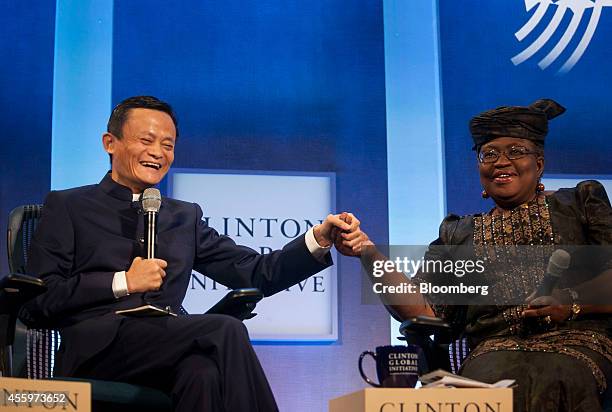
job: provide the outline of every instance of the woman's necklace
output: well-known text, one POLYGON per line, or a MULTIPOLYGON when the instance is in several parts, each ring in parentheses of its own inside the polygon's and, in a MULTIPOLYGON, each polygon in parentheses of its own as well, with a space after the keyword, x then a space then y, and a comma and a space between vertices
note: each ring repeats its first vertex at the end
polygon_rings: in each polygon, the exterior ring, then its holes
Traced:
POLYGON ((544 197, 544 193, 536 193, 531 199, 512 208, 506 209, 505 209, 497 205, 489 212, 490 215, 495 216, 502 215, 516 209, 520 208, 527 209, 532 202, 539 198, 543 198, 544 197))

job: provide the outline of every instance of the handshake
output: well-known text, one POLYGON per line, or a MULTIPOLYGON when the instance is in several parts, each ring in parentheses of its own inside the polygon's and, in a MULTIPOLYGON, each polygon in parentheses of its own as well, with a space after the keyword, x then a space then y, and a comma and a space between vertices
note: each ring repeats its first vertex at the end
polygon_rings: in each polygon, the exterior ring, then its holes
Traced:
MULTIPOLYGON (((329 214, 323 222, 312 229, 315 239, 320 246, 325 247, 335 246, 338 252, 346 256, 360 256, 364 245, 371 244, 368 237, 360 228, 360 221, 351 213, 344 212, 337 215, 329 214)), ((136 257, 125 274, 127 293, 155 291, 160 289, 166 276, 167 261, 160 259, 144 259, 140 257, 136 257)))
POLYGON ((351 213, 344 212, 337 215, 329 214, 323 223, 314 227, 313 232, 316 240, 319 245, 323 247, 329 247, 333 244, 340 253, 346 256, 360 256, 363 246, 370 243, 367 234, 360 230, 360 221, 351 213))

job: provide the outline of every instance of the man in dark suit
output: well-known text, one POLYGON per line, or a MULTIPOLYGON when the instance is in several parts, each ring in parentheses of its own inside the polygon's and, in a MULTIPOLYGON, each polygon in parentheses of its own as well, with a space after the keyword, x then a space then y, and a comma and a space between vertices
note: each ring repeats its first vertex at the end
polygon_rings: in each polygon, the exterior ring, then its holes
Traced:
POLYGON ((157 259, 142 259, 144 224, 138 200, 144 189, 158 184, 167 173, 173 161, 177 134, 177 123, 171 106, 153 97, 140 96, 124 100, 112 112, 103 141, 104 148, 111 157, 112 169, 99 184, 50 193, 46 199, 42 217, 32 243, 27 270, 45 280, 49 291, 30 303, 21 316, 26 323, 60 328, 62 342, 56 365, 56 375, 119 380, 158 387, 171 392, 176 411, 277 411, 272 393, 242 323, 231 317, 220 315, 201 315, 134 318, 115 314, 116 310, 132 308, 148 303, 163 307, 169 306, 177 312, 185 295, 192 268, 231 288, 258 287, 267 296, 283 290, 332 264, 328 251, 334 241, 343 254, 357 253, 365 235, 359 230, 359 220, 329 215, 324 222, 280 249, 263 256, 248 248, 236 245, 230 238, 220 235, 202 220, 202 211, 198 205, 167 198, 163 199, 158 219, 157 259))

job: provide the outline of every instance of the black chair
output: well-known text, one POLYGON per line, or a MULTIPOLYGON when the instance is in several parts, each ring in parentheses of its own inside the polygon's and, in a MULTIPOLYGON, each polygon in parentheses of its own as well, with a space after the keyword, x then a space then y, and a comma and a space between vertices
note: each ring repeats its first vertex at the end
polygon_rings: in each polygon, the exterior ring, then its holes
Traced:
MULTIPOLYGON (((0 339, 0 375, 6 376, 26 377, 32 379, 53 379, 53 366, 55 353, 58 349, 61 337, 58 331, 46 329, 29 329, 17 319, 17 314, 22 304, 46 290, 43 280, 25 275, 29 245, 39 220, 42 209, 42 205, 27 205, 15 208, 10 214, 8 232, 8 252, 10 275, 0 279, 0 331, 3 335, 0 339)), ((93 411, 172 411, 170 396, 158 390, 142 386, 110 381, 77 379, 72 380, 88 382, 92 384, 93 411)), ((257 289, 237 289, 230 292, 205 313, 227 314, 241 320, 250 319, 256 315, 253 311, 264 295, 257 289)), ((187 315, 186 311, 181 307, 180 315, 187 315)))
MULTIPOLYGON (((28 276, 12 274, 0 279, 0 376, 12 376, 13 364, 13 345, 15 338, 15 327, 17 320, 17 313, 22 304, 46 290, 46 286, 42 280, 28 276)), ((24 361, 18 358, 18 363, 20 364, 24 361)))
POLYGON ((419 376, 438 369, 450 371, 457 373, 461 363, 467 355, 463 356, 464 351, 457 352, 455 349, 456 342, 452 342, 450 325, 441 319, 433 317, 423 316, 418 316, 402 322, 399 329, 401 336, 397 339, 404 340, 408 344, 419 346, 423 352, 424 358, 419 360, 419 376))

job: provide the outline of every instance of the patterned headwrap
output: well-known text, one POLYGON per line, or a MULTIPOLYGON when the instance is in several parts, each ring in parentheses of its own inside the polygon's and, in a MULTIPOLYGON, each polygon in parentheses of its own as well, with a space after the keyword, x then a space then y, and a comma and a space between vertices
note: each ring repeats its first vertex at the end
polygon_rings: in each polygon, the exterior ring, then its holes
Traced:
POLYGON ((552 99, 540 99, 528 106, 505 106, 484 112, 472 118, 470 122, 470 130, 474 143, 473 150, 494 139, 500 137, 515 137, 530 140, 543 145, 548 131, 548 120, 552 119, 565 112, 566 109, 552 99))

